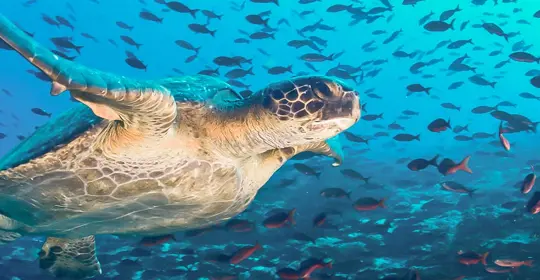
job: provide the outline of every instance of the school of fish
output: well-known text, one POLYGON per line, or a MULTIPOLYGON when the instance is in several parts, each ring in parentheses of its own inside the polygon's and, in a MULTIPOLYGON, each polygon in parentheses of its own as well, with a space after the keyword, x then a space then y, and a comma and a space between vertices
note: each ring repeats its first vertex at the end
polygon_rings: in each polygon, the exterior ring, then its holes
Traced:
MULTIPOLYGON (((346 159, 340 167, 332 167, 330 160, 313 154, 300 154, 283 167, 259 193, 255 202, 241 215, 213 227, 140 239, 103 236, 97 251, 106 273, 95 279, 312 279, 460 280, 477 279, 540 280, 540 267, 535 264, 540 252, 540 191, 535 188, 535 168, 540 167, 540 148, 537 127, 540 121, 540 48, 536 45, 540 24, 540 1, 526 0, 212 0, 117 0, 6 0, 0 12, 13 20, 31 36, 48 45, 56 55, 88 65, 138 78, 196 74, 218 76, 234 87, 242 98, 274 80, 309 74, 327 75, 345 80, 361 93, 362 121, 342 135, 346 159)), ((16 81, 0 76, 0 156, 31 134, 35 128, 77 101, 67 100, 60 106, 49 106, 46 97, 31 93, 47 91, 49 77, 15 58, 9 46, 0 41, 0 71, 8 72, 16 81)), ((0 279, 49 279, 33 263, 40 244, 39 238, 25 238, 0 249, 0 279)))

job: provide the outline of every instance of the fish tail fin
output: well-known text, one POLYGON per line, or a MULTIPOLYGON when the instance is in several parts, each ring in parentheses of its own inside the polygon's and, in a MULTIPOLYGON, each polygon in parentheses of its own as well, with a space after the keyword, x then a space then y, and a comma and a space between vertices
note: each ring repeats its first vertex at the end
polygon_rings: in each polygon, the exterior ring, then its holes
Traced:
POLYGON ((489 84, 492 88, 494 88, 497 82, 493 82, 489 84))
POLYGON ((330 261, 326 263, 323 265, 328 268, 332 268, 332 261, 330 261))
POLYGON ((274 0, 273 3, 275 3, 278 7, 279 5, 279 4, 278 0, 274 0))
POLYGON ((386 208, 385 202, 386 200, 386 198, 383 198, 379 201, 378 206, 382 208, 386 208))
POLYGON ((524 265, 531 267, 533 266, 533 261, 535 260, 526 260, 528 261, 524 261, 524 265))
POLYGON ((352 191, 350 191, 346 193, 346 197, 350 200, 351 200, 351 197, 352 191))
POLYGON ((372 177, 366 177, 368 178, 364 178, 364 180, 363 180, 365 184, 368 184, 371 178, 372 177))
POLYGON ((450 23, 450 29, 455 30, 454 27, 455 19, 453 19, 450 23))
POLYGON ((476 189, 471 189, 468 194, 470 198, 471 197, 472 198, 474 193, 478 190, 476 189))
POLYGON ((458 11, 462 11, 462 10, 459 6, 459 4, 458 4, 455 10, 457 12, 458 11))
POLYGON ((471 169, 470 169, 468 165, 470 160, 471 156, 466 156, 459 164, 459 169, 471 174, 473 173, 471 169))
POLYGON ((254 75, 253 71, 253 67, 252 67, 248 69, 248 74, 254 75))
POLYGON ((417 139, 415 140, 420 141, 420 134, 416 135, 413 139, 417 139))
POLYGON ((80 54, 80 50, 84 47, 82 46, 76 46, 75 49, 78 54, 80 54))
POLYGON ((483 265, 487 265, 487 257, 489 256, 489 252, 487 252, 483 254, 481 260, 481 261, 483 265))
POLYGON ((361 104, 361 110, 367 113, 367 108, 366 110, 367 103, 363 103, 365 104, 361 104))
POLYGON ((383 114, 385 113, 382 113, 377 116, 381 119, 383 119, 383 114))
POLYGON ((429 164, 433 166, 438 166, 438 165, 437 161, 440 155, 436 154, 438 155, 434 156, 430 161, 429 159, 429 164))
POLYGON ((190 10, 189 12, 194 19, 196 18, 196 15, 199 10, 200 9, 192 9, 194 10, 190 10))
POLYGON ((212 31, 209 32, 212 37, 215 37, 216 30, 212 31))
POLYGON ((296 208, 294 208, 290 211, 289 211, 287 219, 292 225, 296 224, 296 222, 294 218, 294 216, 296 212, 296 208))
POLYGON ((53 113, 46 113, 45 115, 49 118, 51 118, 52 114, 53 113))
POLYGON ((286 68, 288 72, 292 73, 292 66, 294 65, 290 65, 286 68))
POLYGON ((322 172, 316 172, 315 175, 316 178, 319 179, 320 179, 320 176, 322 172))
POLYGON ((257 240, 254 246, 254 249, 257 250, 262 249, 262 245, 260 244, 258 240, 257 240))
POLYGON ((426 95, 427 93, 429 96, 430 92, 430 89, 431 91, 432 87, 429 87, 425 88, 426 95))
POLYGON ((164 18, 158 18, 158 23, 163 23, 164 18))
POLYGON ((503 34, 504 39, 508 42, 509 41, 509 37, 508 34, 503 34))
POLYGON ((267 18, 269 19, 263 20, 263 24, 267 27, 268 27, 268 23, 270 19, 271 18, 267 18))
POLYGON ((451 122, 450 118, 448 119, 446 124, 448 128, 452 129, 451 125, 450 121, 451 122))

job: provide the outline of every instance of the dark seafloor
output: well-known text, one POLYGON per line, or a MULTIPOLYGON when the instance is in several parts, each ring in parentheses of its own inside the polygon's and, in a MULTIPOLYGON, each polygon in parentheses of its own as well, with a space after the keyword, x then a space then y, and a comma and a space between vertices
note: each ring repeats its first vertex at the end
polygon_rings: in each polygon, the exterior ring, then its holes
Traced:
MULTIPOLYGON (((322 74, 346 80, 360 92, 363 109, 362 121, 342 135, 346 156, 342 166, 332 168, 330 158, 298 156, 274 175, 247 210, 230 223, 197 232, 175 233, 175 239, 165 238, 141 242, 141 238, 98 237, 98 255, 105 273, 95 279, 279 279, 279 271, 286 268, 298 269, 320 261, 328 266, 314 271, 308 279, 397 279, 401 280, 500 279, 540 279, 540 217, 535 215, 538 196, 530 175, 540 164, 538 125, 540 117, 540 0, 353 0, 248 0, 182 0, 184 10, 170 1, 148 0, 2 0, 0 12, 34 35, 35 39, 78 63, 136 78, 153 78, 201 73, 218 76, 246 95, 276 80, 307 74, 322 74), (294 209, 296 224, 274 229, 264 228, 262 221, 277 209, 294 209), (229 254, 258 242, 263 246, 238 265, 216 261, 215 254, 229 254), (238 63, 244 71, 229 72, 239 66, 221 65, 219 56, 244 56, 248 63, 238 63), (57 46, 49 39, 63 37, 77 47, 71 50, 57 46), (457 173, 448 172, 448 159, 454 160, 457 173), (471 173, 459 163, 468 156, 471 173), (365 208, 369 197, 382 202, 365 208), (316 176, 305 175, 312 168, 316 176)), ((38 71, 0 43, 0 156, 8 152, 37 127, 74 104, 67 97, 48 97, 49 85, 38 71)), ((26 238, 0 247, 0 279, 52 279, 35 264, 43 238, 26 238)))

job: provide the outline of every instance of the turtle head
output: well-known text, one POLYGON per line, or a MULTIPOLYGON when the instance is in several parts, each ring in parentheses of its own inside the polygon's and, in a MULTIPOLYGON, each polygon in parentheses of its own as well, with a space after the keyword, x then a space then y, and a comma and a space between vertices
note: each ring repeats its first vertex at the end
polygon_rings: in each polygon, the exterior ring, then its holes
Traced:
MULTIPOLYGON (((328 77, 316 76, 306 76, 271 84, 263 89, 241 100, 235 95, 231 95, 232 90, 221 91, 212 98, 210 106, 206 104, 206 110, 202 110, 197 105, 193 111, 179 105, 180 110, 178 114, 182 119, 178 122, 180 126, 177 130, 179 134, 188 133, 188 138, 193 139, 193 143, 200 141, 201 135, 210 140, 204 142, 208 149, 228 157, 236 157, 240 158, 260 154, 270 150, 296 147, 320 143, 337 135, 350 127, 358 121, 361 113, 358 93, 343 83, 328 77)), ((183 139, 182 144, 190 141, 183 139)))
POLYGON ((276 119, 274 120, 280 124, 275 127, 286 127, 287 133, 285 133, 289 144, 299 145, 328 139, 349 128, 359 120, 361 112, 358 93, 340 81, 325 76, 304 76, 270 85, 262 91, 262 107, 276 119))

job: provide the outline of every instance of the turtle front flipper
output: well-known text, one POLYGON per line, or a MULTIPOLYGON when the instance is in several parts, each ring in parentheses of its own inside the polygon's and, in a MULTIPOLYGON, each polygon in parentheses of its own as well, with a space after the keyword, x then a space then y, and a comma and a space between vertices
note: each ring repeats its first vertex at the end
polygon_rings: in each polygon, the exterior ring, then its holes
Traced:
POLYGON ((301 145, 290 148, 281 149, 285 154, 289 154, 288 157, 284 157, 287 159, 304 152, 310 152, 323 155, 330 157, 334 159, 332 166, 340 166, 344 158, 344 154, 339 135, 337 135, 324 141, 301 145))
POLYGON ((309 151, 311 152, 321 154, 333 158, 334 160, 333 166, 340 166, 344 158, 344 154, 342 146, 340 139, 340 135, 336 135, 336 136, 321 142, 305 145, 301 146, 297 148, 297 153, 305 151, 309 151))
POLYGON ((51 95, 57 95, 69 89, 74 98, 90 107, 95 114, 105 119, 112 120, 120 120, 131 126, 152 126, 152 133, 166 132, 169 127, 165 129, 167 122, 172 123, 176 117, 176 106, 174 98, 166 88, 157 83, 150 81, 140 81, 86 67, 58 56, 38 43, 4 16, 0 15, 0 38, 35 66, 45 73, 52 81, 51 95))
POLYGON ((39 260, 40 268, 45 269, 57 277, 61 278, 76 279, 81 279, 93 277, 102 273, 101 267, 96 255, 95 239, 93 235, 78 239, 69 239, 48 237, 39 254, 39 260))

